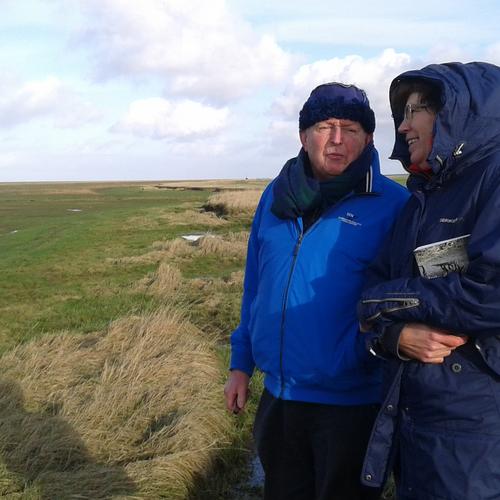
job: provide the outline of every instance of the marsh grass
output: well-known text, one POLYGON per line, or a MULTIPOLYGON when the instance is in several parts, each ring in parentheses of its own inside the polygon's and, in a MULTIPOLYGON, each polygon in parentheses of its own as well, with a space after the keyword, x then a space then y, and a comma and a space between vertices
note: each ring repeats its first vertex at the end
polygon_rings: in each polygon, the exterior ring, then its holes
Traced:
POLYGON ((247 244, 251 222, 264 182, 246 183, 227 183, 224 188, 241 189, 238 193, 183 189, 160 190, 155 183, 120 183, 0 184, 0 448, 0 497, 10 500, 95 499, 234 499, 233 485, 242 479, 251 442, 251 427, 262 385, 262 375, 258 371, 251 380, 252 393, 247 414, 237 418, 226 412, 222 393, 230 357, 229 335, 238 324, 247 244), (207 234, 193 243, 181 237, 191 232, 207 234), (250 186, 253 190, 247 198, 243 189, 250 186))
POLYGON ((222 392, 229 360, 228 335, 238 322, 249 221, 233 223, 201 208, 210 192, 162 192, 141 185, 97 183, 93 185, 0 185, 0 199, 8 209, 0 210, 0 245, 4 258, 1 262, 0 350, 4 353, 0 361, 0 497, 13 499, 98 498, 226 498, 239 474, 244 470, 250 441, 251 417, 262 383, 258 375, 253 380, 255 394, 247 416, 237 419, 225 411, 222 392), (180 237, 190 231, 215 235, 191 243, 180 237))
POLYGON ((214 468, 223 447, 227 448, 235 433, 232 420, 220 403, 224 379, 221 358, 202 332, 185 321, 179 313, 165 309, 157 313, 140 317, 127 317, 113 323, 107 331, 90 335, 49 335, 13 350, 3 357, 0 369, 2 402, 0 416, 0 456, 10 473, 23 477, 26 483, 39 489, 41 498, 69 498, 71 494, 84 494, 84 498, 107 498, 111 495, 126 495, 138 498, 186 498, 196 492, 196 482, 214 468))
POLYGON ((0 184, 0 316, 0 352, 44 333, 76 329, 85 334, 105 328, 110 322, 131 310, 138 312, 155 310, 160 305, 150 294, 139 298, 126 293, 138 280, 156 269, 163 256, 145 255, 152 252, 151 244, 155 241, 174 239, 186 232, 212 230, 212 217, 202 217, 191 226, 180 226, 163 221, 165 217, 199 209, 211 192, 145 190, 145 184, 131 183, 63 183, 59 184, 0 184))
POLYGON ((227 191, 210 196, 204 204, 204 209, 208 211, 212 211, 220 216, 253 215, 255 209, 262 194, 263 190, 259 189, 251 189, 253 190, 239 191, 227 191))

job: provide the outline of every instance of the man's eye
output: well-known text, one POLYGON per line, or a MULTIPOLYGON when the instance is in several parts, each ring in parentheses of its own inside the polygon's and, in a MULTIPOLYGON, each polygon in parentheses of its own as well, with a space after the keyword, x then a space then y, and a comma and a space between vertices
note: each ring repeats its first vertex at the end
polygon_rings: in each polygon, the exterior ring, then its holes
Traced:
POLYGON ((355 128, 351 128, 349 127, 345 129, 343 130, 345 130, 347 134, 352 135, 356 135, 358 132, 359 131, 355 128))

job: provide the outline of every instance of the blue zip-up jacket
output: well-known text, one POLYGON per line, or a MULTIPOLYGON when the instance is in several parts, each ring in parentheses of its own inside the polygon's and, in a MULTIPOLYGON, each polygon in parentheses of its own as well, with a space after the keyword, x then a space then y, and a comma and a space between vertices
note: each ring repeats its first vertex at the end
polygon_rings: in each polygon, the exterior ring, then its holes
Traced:
MULTIPOLYGON (((373 348, 388 359, 384 364, 384 390, 386 398, 374 427, 367 453, 362 477, 365 484, 384 485, 398 452, 402 456, 400 497, 425 500, 500 500, 500 68, 485 63, 451 64, 431 65, 421 70, 403 73, 392 85, 409 78, 421 78, 438 84, 442 89, 443 107, 435 118, 433 147, 428 160, 433 172, 432 180, 414 175, 407 185, 413 194, 383 246, 380 255, 370 269, 360 308, 360 320, 375 327, 373 348), (468 334, 468 342, 455 350, 440 364, 427 364, 398 356, 397 347, 400 332, 408 323, 421 323, 440 328, 456 335, 468 334), (414 248, 469 234, 467 247, 468 267, 433 279, 421 276, 413 255, 414 248)), ((397 133, 393 156, 409 167, 409 152, 403 135, 397 133)), ((404 118, 393 109, 396 130, 404 118)))
POLYGON ((367 353, 364 339, 359 337, 356 307, 364 283, 366 267, 375 256, 383 239, 409 195, 405 188, 380 174, 377 152, 364 180, 350 193, 328 210, 303 234, 302 218, 281 220, 269 211, 273 201, 273 181, 264 192, 255 215, 249 241, 240 326, 231 335, 232 355, 230 369, 238 369, 251 375, 256 365, 265 373, 265 386, 276 397, 291 400, 340 405, 368 404, 380 401, 380 367, 374 357, 367 353))

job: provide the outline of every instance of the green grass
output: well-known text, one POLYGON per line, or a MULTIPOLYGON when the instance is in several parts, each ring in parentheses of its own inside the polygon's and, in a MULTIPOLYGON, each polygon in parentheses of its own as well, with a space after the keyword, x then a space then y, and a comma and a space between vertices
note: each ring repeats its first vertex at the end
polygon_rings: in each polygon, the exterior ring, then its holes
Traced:
MULTIPOLYGON (((74 330, 85 333, 102 329, 111 321, 133 310, 138 314, 158 307, 160 302, 151 296, 138 296, 130 293, 130 288, 136 281, 156 269, 157 265, 144 263, 111 264, 125 257, 136 257, 151 251, 152 242, 172 239, 187 232, 207 230, 203 225, 185 226, 172 225, 162 219, 165 215, 199 209, 212 193, 208 191, 185 191, 153 190, 154 183, 96 183, 56 184, 1 184, 0 190, 0 353, 20 341, 24 342, 41 333, 74 330)), ((193 277, 197 274, 224 275, 229 271, 216 258, 184 265, 187 277, 193 277)))

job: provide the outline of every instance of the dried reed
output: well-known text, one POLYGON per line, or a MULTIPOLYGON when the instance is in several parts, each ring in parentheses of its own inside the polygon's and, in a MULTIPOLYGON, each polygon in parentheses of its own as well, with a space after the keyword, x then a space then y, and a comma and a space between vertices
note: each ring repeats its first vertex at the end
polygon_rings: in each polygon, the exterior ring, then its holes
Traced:
POLYGON ((217 237, 203 237, 195 241, 194 245, 199 253, 203 255, 222 255, 228 258, 245 259, 247 250, 249 232, 243 232, 242 233, 230 234, 225 238, 217 237))
POLYGON ((255 211, 263 191, 264 190, 246 190, 242 191, 228 191, 211 195, 204 204, 204 209, 208 211, 212 211, 219 215, 252 215, 255 211))
POLYGON ((7 467, 3 475, 0 469, 0 491, 10 484, 14 489, 21 476, 28 488, 37 487, 37 499, 70 498, 106 499, 119 498, 155 499, 164 498, 177 499, 186 498, 197 477, 206 476, 217 458, 219 447, 227 440, 233 426, 221 403, 222 385, 221 362, 212 345, 203 338, 198 330, 182 319, 181 313, 163 311, 146 317, 122 319, 112 324, 108 332, 86 336, 65 334, 46 337, 15 349, 3 357, 0 366, 0 456, 7 467))

